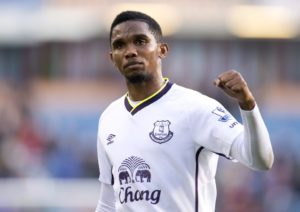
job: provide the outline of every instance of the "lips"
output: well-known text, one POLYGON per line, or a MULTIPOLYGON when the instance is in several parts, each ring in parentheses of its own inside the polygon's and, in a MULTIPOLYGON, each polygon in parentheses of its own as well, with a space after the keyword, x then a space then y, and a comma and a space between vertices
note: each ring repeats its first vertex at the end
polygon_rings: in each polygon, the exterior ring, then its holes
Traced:
POLYGON ((131 67, 143 65, 143 63, 138 61, 132 61, 128 62, 128 63, 124 65, 124 69, 131 67))

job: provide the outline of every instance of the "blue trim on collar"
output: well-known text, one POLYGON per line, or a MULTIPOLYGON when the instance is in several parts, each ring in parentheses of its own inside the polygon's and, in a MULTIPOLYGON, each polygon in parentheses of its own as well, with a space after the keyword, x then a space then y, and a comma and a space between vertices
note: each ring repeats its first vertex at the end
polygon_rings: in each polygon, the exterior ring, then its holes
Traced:
POLYGON ((153 103, 159 99, 169 91, 173 84, 174 83, 172 83, 168 81, 166 85, 161 91, 151 98, 139 105, 135 108, 133 110, 133 108, 130 104, 127 98, 127 96, 125 96, 124 101, 125 107, 127 111, 131 113, 131 115, 137 114, 136 113, 149 105, 153 103))

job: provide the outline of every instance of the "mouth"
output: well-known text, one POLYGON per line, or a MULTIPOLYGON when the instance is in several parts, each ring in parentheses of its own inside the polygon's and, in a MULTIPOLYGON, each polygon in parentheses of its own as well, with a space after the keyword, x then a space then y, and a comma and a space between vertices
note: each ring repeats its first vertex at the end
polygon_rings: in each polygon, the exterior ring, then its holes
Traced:
POLYGON ((136 61, 130 61, 132 62, 127 62, 129 63, 125 64, 123 68, 126 69, 130 68, 131 69, 138 68, 142 66, 144 64, 142 62, 136 61))

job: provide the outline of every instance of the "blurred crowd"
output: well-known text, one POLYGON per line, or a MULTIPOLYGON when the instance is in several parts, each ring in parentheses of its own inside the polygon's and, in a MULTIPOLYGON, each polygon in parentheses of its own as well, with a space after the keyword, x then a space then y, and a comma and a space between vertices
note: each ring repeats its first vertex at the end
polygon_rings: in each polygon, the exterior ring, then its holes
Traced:
MULTIPOLYGON (((27 87, 2 82, 0 92, 0 178, 17 177, 23 178, 32 177, 76 178, 83 177, 90 177, 97 178, 98 174, 98 169, 95 149, 96 143, 96 132, 95 130, 95 141, 88 141, 84 144, 78 139, 76 135, 71 134, 62 136, 47 131, 47 125, 42 122, 47 120, 40 119, 30 106, 30 96, 27 87)), ((66 128, 64 131, 67 133, 69 132, 66 128)))
MULTIPOLYGON (((299 153, 299 149, 295 149, 292 151, 285 151, 279 150, 276 143, 272 145, 275 147, 275 162, 272 169, 267 172, 255 172, 239 165, 226 162, 223 161, 219 167, 218 186, 219 191, 217 205, 217 211, 224 212, 238 212, 242 211, 253 212, 289 212, 300 211, 300 163, 299 156, 295 155, 299 153)), ((288 145, 289 140, 285 138, 282 138, 288 145)))

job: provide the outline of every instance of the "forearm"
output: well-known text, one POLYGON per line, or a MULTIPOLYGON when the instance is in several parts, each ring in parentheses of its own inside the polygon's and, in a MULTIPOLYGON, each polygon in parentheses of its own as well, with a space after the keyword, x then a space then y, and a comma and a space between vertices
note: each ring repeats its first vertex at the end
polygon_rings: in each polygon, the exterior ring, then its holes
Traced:
POLYGON ((95 212, 115 212, 115 199, 113 187, 111 185, 103 183, 101 183, 100 190, 99 200, 95 212))
POLYGON ((244 133, 235 140, 232 146, 230 155, 242 163, 254 169, 263 170, 267 170, 271 168, 274 160, 273 152, 268 132, 264 122, 260 114, 259 110, 256 105, 252 111, 247 111, 241 110, 241 114, 243 122, 244 128, 244 133))

